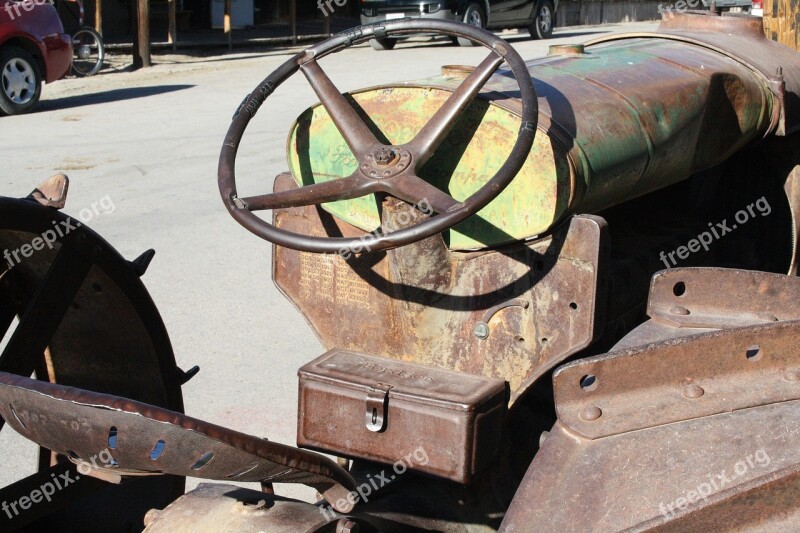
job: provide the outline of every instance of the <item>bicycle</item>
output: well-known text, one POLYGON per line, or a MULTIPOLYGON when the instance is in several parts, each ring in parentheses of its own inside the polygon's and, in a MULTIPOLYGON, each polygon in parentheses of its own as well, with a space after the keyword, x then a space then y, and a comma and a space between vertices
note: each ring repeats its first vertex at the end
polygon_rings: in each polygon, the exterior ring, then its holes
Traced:
POLYGON ((85 16, 83 0, 64 0, 68 2, 77 4, 77 14, 70 8, 65 5, 63 10, 59 9, 60 16, 65 11, 69 13, 77 23, 78 29, 72 34, 73 50, 72 72, 77 76, 81 77, 92 76, 101 70, 105 55, 104 43, 101 35, 91 27, 84 25, 85 16))

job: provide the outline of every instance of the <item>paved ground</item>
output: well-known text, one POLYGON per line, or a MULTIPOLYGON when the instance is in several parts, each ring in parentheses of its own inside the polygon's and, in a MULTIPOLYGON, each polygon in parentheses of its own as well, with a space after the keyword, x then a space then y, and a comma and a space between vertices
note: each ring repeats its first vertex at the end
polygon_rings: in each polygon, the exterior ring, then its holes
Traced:
MULTIPOLYGON (((296 368, 320 354, 323 349, 299 313, 278 292, 270 279, 270 246, 239 227, 224 211, 216 186, 217 156, 232 114, 249 90, 291 54, 290 48, 214 56, 157 56, 155 68, 131 73, 115 69, 94 78, 64 80, 45 88, 39 111, 29 116, 0 118, 2 169, 0 176, 0 195, 24 196, 38 183, 58 170, 68 173, 72 181, 66 212, 74 215, 107 195, 114 204, 114 212, 94 219, 90 225, 117 247, 124 256, 132 259, 149 247, 158 252, 144 280, 167 324, 180 367, 187 368, 199 363, 202 372, 184 387, 187 414, 287 444, 295 443, 296 368)), ((321 64, 342 91, 394 80, 413 79, 436 74, 442 64, 475 64, 486 56, 484 49, 412 42, 400 44, 394 52, 375 53, 366 44, 328 58, 321 64)), ((268 192, 274 176, 285 169, 285 138, 296 115, 317 100, 302 76, 291 78, 261 109, 240 152, 240 190, 244 195, 268 192)), ((582 41, 608 32, 653 30, 654 22, 560 29, 553 40, 541 42, 512 34, 507 36, 526 59, 544 55, 549 44, 582 41)), ((33 469, 34 450, 5 430, 0 435, 1 449, 14 451, 4 459, 0 480, 3 485, 33 469)), ((309 496, 309 492, 277 487, 280 494, 309 496)), ((130 58, 115 57, 115 67, 122 68, 130 58)))

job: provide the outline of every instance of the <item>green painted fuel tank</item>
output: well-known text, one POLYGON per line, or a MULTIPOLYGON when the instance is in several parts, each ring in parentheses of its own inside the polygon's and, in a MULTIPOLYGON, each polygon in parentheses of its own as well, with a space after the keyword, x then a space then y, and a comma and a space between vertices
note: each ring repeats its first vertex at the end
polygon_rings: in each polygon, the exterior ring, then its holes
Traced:
MULTIPOLYGON (((451 249, 477 249, 544 234, 571 213, 592 213, 675 183, 727 159, 732 153, 776 130, 781 116, 773 85, 760 67, 750 65, 714 44, 718 31, 704 40, 705 30, 667 30, 657 34, 626 36, 584 47, 554 47, 550 56, 527 63, 538 93, 540 113, 537 137, 526 164, 509 187, 478 214, 444 234, 451 249)), ((459 200, 467 198, 498 170, 510 152, 520 125, 518 87, 508 72, 500 70, 488 83, 478 99, 465 111, 435 155, 418 174, 459 200)), ((381 140, 396 145, 410 141, 461 81, 457 72, 445 71, 437 77, 351 92, 348 97, 381 140)), ((323 107, 315 106, 300 115, 288 139, 288 157, 293 175, 301 185, 352 175, 357 168, 356 160, 323 107)), ((365 231, 373 231, 381 224, 373 196, 327 204, 326 210, 365 231)), ((761 47, 773 46, 761 36, 761 47)))

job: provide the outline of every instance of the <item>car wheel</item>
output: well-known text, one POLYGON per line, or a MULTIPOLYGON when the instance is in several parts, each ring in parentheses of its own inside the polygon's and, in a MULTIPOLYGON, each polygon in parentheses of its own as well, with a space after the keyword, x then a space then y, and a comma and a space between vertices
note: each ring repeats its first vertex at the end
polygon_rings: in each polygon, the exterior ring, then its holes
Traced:
POLYGON ((0 112, 9 115, 23 114, 31 110, 38 102, 41 94, 42 78, 38 65, 33 57, 26 50, 13 46, 9 46, 0 51, 0 112))
MULTIPOLYGON (((462 21, 467 24, 478 27, 485 30, 487 21, 482 7, 477 2, 472 2, 466 8, 462 21)), ((464 46, 473 46, 476 44, 468 39, 459 37, 457 40, 459 45, 464 46)))
POLYGON ((551 37, 555 23, 555 14, 552 2, 549 0, 542 0, 539 4, 534 22, 529 28, 532 39, 545 39, 551 37))
POLYGON ((387 38, 382 39, 371 39, 370 44, 374 50, 379 51, 388 50, 392 50, 395 46, 398 39, 387 38))

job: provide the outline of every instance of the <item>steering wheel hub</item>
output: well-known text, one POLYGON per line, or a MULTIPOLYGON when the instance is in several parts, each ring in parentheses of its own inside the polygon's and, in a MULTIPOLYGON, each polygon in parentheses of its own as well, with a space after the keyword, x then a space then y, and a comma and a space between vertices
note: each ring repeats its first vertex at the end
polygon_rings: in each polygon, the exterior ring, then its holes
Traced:
POLYGON ((390 147, 383 147, 375 151, 374 156, 375 161, 378 166, 387 166, 391 165, 397 161, 398 157, 398 153, 394 148, 390 147))
POLYGON ((361 172, 367 177, 375 179, 383 179, 398 176, 410 168, 412 158, 411 154, 408 150, 401 147, 383 146, 366 156, 360 166, 361 172))

